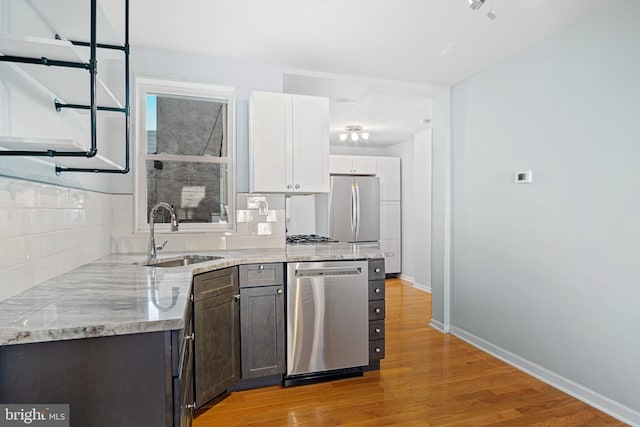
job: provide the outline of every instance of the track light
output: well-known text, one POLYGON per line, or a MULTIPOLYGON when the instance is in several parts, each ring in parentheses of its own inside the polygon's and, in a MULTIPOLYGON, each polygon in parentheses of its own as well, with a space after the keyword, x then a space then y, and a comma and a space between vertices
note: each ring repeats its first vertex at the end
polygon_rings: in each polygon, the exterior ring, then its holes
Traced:
POLYGON ((473 10, 477 10, 481 8, 485 2, 487 0, 469 0, 470 8, 473 10))

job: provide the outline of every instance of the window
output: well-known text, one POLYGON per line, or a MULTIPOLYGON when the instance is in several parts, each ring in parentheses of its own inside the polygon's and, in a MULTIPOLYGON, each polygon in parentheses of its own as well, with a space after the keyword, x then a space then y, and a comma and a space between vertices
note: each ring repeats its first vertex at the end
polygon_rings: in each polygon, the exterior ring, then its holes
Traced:
MULTIPOLYGON (((235 94, 234 89, 195 83, 139 77, 136 81, 137 132, 136 185, 136 224, 139 231, 148 231, 149 213, 157 202, 166 202, 174 206, 180 222, 180 229, 186 231, 221 231, 233 229, 235 192, 234 171, 234 130, 235 94)), ((158 230, 163 229, 159 216, 156 220, 158 230)))

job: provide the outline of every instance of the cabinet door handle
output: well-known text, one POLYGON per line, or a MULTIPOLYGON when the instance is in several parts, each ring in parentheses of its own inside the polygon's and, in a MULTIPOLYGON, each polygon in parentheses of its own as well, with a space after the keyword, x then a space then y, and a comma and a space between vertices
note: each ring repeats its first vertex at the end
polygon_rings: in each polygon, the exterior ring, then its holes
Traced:
POLYGON ((184 339, 187 340, 194 340, 194 333, 192 333, 188 335, 185 335, 184 339))
POLYGON ((382 352, 381 351, 381 349, 379 348, 375 348, 375 352, 378 353, 382 352))
POLYGON ((378 314, 382 311, 381 310, 380 308, 376 308, 375 311, 376 314, 378 314))
POLYGON ((235 294, 234 296, 235 300, 240 300, 240 294, 235 294))
POLYGON ((185 409, 194 409, 195 411, 196 406, 195 401, 194 403, 185 405, 185 409))
POLYGON ((277 289, 277 294, 282 294, 283 292, 284 291, 280 288, 277 289))
POLYGON ((293 188, 292 187, 291 183, 290 185, 289 183, 286 188, 289 189, 293 188))
POLYGON ((375 288, 375 293, 380 293, 381 289, 380 291, 380 288, 375 288))
POLYGON ((377 273, 379 273, 381 271, 380 268, 375 268, 374 272, 375 271, 377 273))
POLYGON ((375 328, 375 333, 381 333, 381 329, 379 328, 375 328))
POLYGON ((295 187, 297 189, 301 188, 300 187, 300 184, 296 184, 295 187))
POLYGON ((260 270, 264 270, 264 265, 260 264, 262 265, 259 265, 258 269, 260 270))

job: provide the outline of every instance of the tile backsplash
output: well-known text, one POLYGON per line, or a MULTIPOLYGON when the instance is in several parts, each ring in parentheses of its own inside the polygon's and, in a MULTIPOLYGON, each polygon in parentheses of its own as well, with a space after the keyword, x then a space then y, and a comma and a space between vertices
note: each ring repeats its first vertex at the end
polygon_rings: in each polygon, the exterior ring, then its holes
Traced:
MULTIPOLYGON (((156 240, 161 242, 165 239, 169 241, 164 251, 222 250, 231 249, 266 248, 281 248, 285 246, 286 237, 285 214, 285 199, 283 195, 271 195, 238 193, 236 207, 236 231, 222 232, 185 232, 163 233, 156 230, 156 240)), ((134 232, 133 201, 133 195, 112 195, 112 238, 111 249, 112 253, 138 253, 147 251, 148 239, 148 232, 134 232)))
MULTIPOLYGON (((133 195, 113 195, 15 179, 0 176, 0 300, 6 299, 42 282, 111 253, 138 253, 147 251, 148 233, 144 232, 134 233, 133 195)), ((232 232, 200 233, 193 232, 157 233, 157 240, 169 239, 165 251, 188 251, 263 248, 283 248, 285 244, 285 199, 283 195, 242 194, 237 194, 237 230, 232 232)))
POLYGON ((66 272, 110 253, 111 219, 111 196, 107 194, 67 188, 4 177, 0 178, 0 300, 5 299, 39 283, 66 272))

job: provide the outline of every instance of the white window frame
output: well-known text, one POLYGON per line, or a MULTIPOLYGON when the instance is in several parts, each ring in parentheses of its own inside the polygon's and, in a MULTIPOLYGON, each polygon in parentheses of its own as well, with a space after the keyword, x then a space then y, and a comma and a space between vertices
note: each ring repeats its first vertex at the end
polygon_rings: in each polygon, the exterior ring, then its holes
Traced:
MULTIPOLYGON (((180 223, 180 232, 227 232, 235 230, 236 225, 235 210, 236 188, 236 107, 235 88, 208 84, 143 76, 136 76, 135 81, 135 124, 135 158, 134 181, 135 185, 134 194, 134 232, 144 233, 149 231, 149 226, 147 222, 147 191, 146 160, 175 161, 189 161, 207 163, 223 163, 227 165, 227 190, 228 222, 219 224, 213 223, 180 223), (227 111, 226 133, 227 141, 227 157, 173 155, 165 154, 147 154, 146 109, 146 98, 147 94, 163 94, 196 98, 226 100, 228 106, 227 111)), ((160 232, 170 232, 169 224, 155 223, 155 229, 160 232)))

